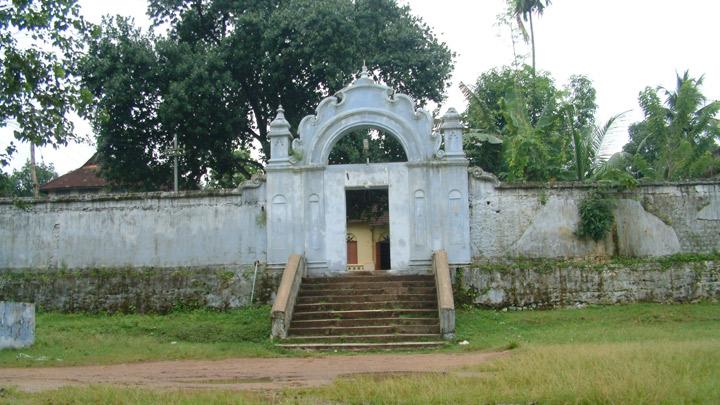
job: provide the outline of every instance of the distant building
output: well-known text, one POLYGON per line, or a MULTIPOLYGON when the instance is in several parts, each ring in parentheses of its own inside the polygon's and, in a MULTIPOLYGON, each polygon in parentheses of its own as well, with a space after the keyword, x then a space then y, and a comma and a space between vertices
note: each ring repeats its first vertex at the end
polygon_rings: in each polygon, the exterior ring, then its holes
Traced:
POLYGON ((83 165, 79 168, 56 178, 40 186, 40 191, 49 195, 91 194, 96 193, 107 187, 108 183, 99 176, 98 155, 95 154, 83 165))

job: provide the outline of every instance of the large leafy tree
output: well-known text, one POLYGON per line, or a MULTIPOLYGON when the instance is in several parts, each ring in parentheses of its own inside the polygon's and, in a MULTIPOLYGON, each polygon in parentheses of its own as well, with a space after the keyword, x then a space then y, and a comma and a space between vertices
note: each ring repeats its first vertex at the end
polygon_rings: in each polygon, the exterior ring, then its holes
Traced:
MULTIPOLYGON (((86 31, 86 26, 80 15, 77 0, 16 0, 0 2, 0 127, 12 125, 15 141, 28 142, 34 145, 63 145, 75 136, 73 124, 69 117, 70 113, 82 107, 84 100, 78 82, 73 74, 76 60, 81 47, 80 38, 86 31)), ((9 147, 0 153, 0 166, 6 165, 16 149, 16 142, 11 142, 9 147)))
POLYGON ((461 86, 469 102, 465 115, 467 123, 475 132, 483 134, 483 142, 475 142, 475 136, 467 137, 466 152, 471 162, 508 180, 538 180, 574 178, 573 159, 574 147, 572 129, 593 127, 596 107, 595 92, 591 82, 583 76, 573 76, 566 88, 558 88, 549 74, 545 72, 534 73, 531 66, 525 65, 519 68, 504 67, 483 73, 473 87, 461 86), (492 142, 495 137, 501 137, 503 142, 492 142))
POLYGON ((252 172, 269 153, 268 125, 280 103, 285 109, 287 118, 295 127, 304 115, 311 113, 319 101, 345 86, 366 60, 373 77, 423 102, 441 100, 452 68, 452 54, 444 43, 439 42, 426 24, 392 0, 250 0, 246 1, 198 0, 150 0, 149 13, 155 23, 169 25, 169 35, 160 38, 141 33, 125 20, 106 20, 99 44, 90 46, 90 52, 84 64, 84 77, 99 102, 94 118, 105 176, 118 183, 145 188, 161 187, 169 182, 169 147, 175 134, 183 147, 180 167, 187 187, 195 185, 209 169, 221 177, 228 172, 252 172), (248 150, 254 144, 259 146, 260 163, 236 150, 248 150))
POLYGON ((646 87, 640 94, 639 101, 645 116, 643 121, 633 124, 630 129, 630 139, 624 150, 632 161, 632 170, 636 176, 660 180, 679 180, 693 178, 711 177, 720 173, 720 161, 717 156, 718 146, 720 139, 720 127, 717 115, 720 110, 720 101, 707 102, 706 97, 700 92, 704 77, 692 78, 687 71, 682 76, 677 74, 676 89, 656 88, 646 87))

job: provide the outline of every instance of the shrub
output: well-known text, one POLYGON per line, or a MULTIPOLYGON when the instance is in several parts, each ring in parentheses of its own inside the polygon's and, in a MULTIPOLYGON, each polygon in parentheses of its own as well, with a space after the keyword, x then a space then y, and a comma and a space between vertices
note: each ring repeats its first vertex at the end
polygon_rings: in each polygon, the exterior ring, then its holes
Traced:
POLYGON ((577 232, 577 236, 581 238, 591 238, 595 241, 599 241, 605 238, 611 230, 614 222, 613 211, 615 205, 614 200, 599 192, 593 192, 586 197, 582 202, 579 208, 580 220, 577 232))

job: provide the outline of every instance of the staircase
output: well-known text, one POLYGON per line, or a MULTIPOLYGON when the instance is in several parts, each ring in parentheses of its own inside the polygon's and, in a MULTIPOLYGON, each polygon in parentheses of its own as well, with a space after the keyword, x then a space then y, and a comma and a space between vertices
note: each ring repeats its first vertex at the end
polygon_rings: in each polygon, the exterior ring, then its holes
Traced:
POLYGON ((342 277, 303 278, 286 338, 278 346, 283 348, 325 350, 372 350, 433 348, 444 345, 440 332, 435 281, 433 275, 413 275, 403 276, 374 272, 354 272, 342 277))

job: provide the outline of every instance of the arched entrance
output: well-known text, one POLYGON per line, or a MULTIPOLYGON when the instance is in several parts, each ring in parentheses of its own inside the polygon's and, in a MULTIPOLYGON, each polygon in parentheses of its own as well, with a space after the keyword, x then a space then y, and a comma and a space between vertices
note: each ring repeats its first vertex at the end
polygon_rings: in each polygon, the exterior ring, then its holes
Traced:
POLYGON ((282 268, 291 252, 305 254, 310 274, 346 272, 348 256, 346 208, 346 190, 388 189, 390 267, 396 272, 416 272, 429 270, 432 250, 446 249, 451 263, 464 264, 470 261, 468 189, 467 163, 462 148, 462 129, 458 115, 453 108, 444 116, 440 133, 432 133, 432 115, 426 111, 416 109, 413 99, 371 80, 364 70, 361 77, 335 95, 324 99, 317 108, 316 115, 304 117, 298 128, 299 138, 293 139, 281 108, 270 129, 271 155, 267 169, 268 215, 268 265, 282 268), (328 165, 328 158, 336 143, 347 133, 358 128, 377 128, 395 137, 405 152, 407 162, 328 165))

